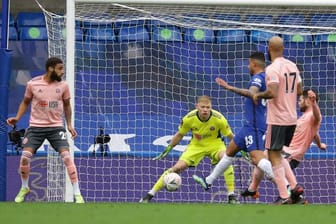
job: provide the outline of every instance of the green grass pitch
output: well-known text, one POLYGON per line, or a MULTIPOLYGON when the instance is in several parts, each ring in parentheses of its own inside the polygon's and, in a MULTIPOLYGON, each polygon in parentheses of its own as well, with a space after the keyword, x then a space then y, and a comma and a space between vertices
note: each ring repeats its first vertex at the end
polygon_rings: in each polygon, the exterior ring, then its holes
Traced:
POLYGON ((171 203, 153 203, 149 204, 127 203, 88 203, 84 204, 62 203, 54 203, 38 202, 17 204, 12 202, 0 202, 0 224, 15 224, 19 223, 30 224, 36 224, 40 223, 47 224, 102 224, 106 223, 113 224, 167 224, 175 223, 196 224, 200 223, 207 224, 217 223, 224 224, 229 224, 233 223, 242 224, 301 224, 330 224, 336 222, 336 205, 285 205, 281 206, 261 204, 249 204, 229 205, 225 204, 171 203))

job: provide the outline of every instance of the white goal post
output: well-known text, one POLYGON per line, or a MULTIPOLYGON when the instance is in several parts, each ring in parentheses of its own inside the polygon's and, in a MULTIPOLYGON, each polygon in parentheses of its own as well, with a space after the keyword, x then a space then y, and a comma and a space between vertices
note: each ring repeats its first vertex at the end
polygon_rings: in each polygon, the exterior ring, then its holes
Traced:
MULTIPOLYGON (((334 150, 336 137, 334 132, 336 84, 335 78, 336 60, 336 2, 326 0, 256 1, 240 0, 189 1, 167 0, 163 2, 151 0, 67 0, 66 15, 60 16, 44 10, 48 28, 49 54, 61 57, 66 63, 66 79, 71 89, 74 125, 80 135, 72 143, 73 153, 80 176, 80 185, 84 198, 88 201, 134 202, 147 192, 164 170, 173 165, 190 138, 189 135, 176 147, 168 158, 158 162, 150 160, 162 150, 177 129, 180 119, 189 110, 194 108, 196 96, 206 94, 213 98, 213 107, 225 115, 234 131, 242 127, 242 98, 220 88, 213 80, 219 75, 235 86, 244 87, 249 79, 247 60, 251 52, 259 50, 266 53, 267 38, 271 35, 281 35, 286 42, 285 56, 296 62, 301 69, 305 87, 316 89, 321 97, 319 103, 324 118, 321 128, 321 138, 328 143, 328 152, 321 152, 313 144, 297 171, 298 178, 306 188, 306 195, 312 203, 335 203, 336 154, 334 150), (321 15, 328 17, 316 20, 321 15)), ((190 179, 193 173, 207 175, 211 168, 207 159, 197 167, 182 174, 182 189, 177 192, 160 192, 155 199, 160 202, 180 201, 185 202, 220 202, 226 200, 225 183, 219 179, 211 192, 204 192, 190 179)), ((237 194, 247 186, 250 179, 251 166, 239 158, 235 163, 237 194)), ((275 197, 276 191, 273 185, 266 181, 259 187, 262 195, 260 202, 268 202, 275 197)), ((72 188, 69 180, 64 190, 65 201, 73 201, 72 188)))

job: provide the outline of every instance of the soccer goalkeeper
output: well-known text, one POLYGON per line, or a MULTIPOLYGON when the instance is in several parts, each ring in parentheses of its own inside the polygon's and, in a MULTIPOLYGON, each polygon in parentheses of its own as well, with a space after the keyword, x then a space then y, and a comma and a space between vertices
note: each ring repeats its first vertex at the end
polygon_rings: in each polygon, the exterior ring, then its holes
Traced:
MULTIPOLYGON (((191 141, 174 166, 166 170, 157 181, 152 188, 140 201, 142 203, 148 203, 154 196, 154 195, 164 187, 163 179, 166 174, 172 172, 180 173, 188 168, 197 166, 204 157, 210 157, 212 165, 215 165, 224 155, 226 148, 221 136, 227 137, 231 140, 234 136, 226 119, 220 112, 212 109, 212 103, 210 97, 206 96, 200 96, 197 100, 196 108, 184 116, 179 126, 178 130, 167 147, 161 154, 154 158, 154 160, 158 160, 164 158, 182 139, 190 130, 192 134, 191 141)), ((234 192, 235 191, 234 178, 234 170, 232 164, 224 173, 225 181, 228 194, 228 202, 232 204, 237 202, 236 196, 234 192)))
POLYGON ((245 97, 244 112, 244 125, 238 132, 229 144, 224 156, 216 166, 210 175, 205 178, 193 175, 193 179, 205 189, 209 188, 217 177, 229 167, 232 163, 236 154, 242 150, 249 154, 253 163, 267 174, 269 178, 273 179, 274 177, 271 164, 264 154, 264 142, 263 138, 266 130, 266 104, 265 100, 259 100, 258 105, 255 105, 252 99, 253 95, 266 89, 265 72, 264 73, 265 61, 264 53, 260 52, 255 52, 250 55, 248 68, 249 68, 251 76, 247 89, 239 88, 230 85, 222 79, 218 78, 215 80, 218 84, 228 90, 243 96, 245 97))

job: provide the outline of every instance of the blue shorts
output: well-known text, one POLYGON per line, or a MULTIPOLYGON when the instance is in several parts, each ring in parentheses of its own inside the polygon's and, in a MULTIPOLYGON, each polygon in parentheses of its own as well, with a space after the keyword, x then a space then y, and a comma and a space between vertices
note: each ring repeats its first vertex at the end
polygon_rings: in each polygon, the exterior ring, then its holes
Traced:
POLYGON ((265 131, 267 130, 263 130, 249 126, 244 126, 244 127, 239 130, 239 131, 235 136, 233 140, 240 149, 246 151, 246 152, 250 152, 254 150, 260 150, 264 151, 265 149, 265 131))

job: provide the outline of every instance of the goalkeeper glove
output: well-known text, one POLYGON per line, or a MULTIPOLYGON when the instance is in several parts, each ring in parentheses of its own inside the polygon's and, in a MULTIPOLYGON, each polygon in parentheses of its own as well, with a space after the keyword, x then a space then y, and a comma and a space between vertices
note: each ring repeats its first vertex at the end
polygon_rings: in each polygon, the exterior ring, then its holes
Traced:
POLYGON ((240 151, 242 158, 244 158, 246 161, 251 162, 251 159, 249 153, 245 152, 247 151, 241 150, 240 151))
POLYGON ((171 151, 173 147, 172 147, 169 145, 168 145, 163 152, 159 155, 153 158, 152 160, 159 160, 167 156, 170 151, 171 151))

